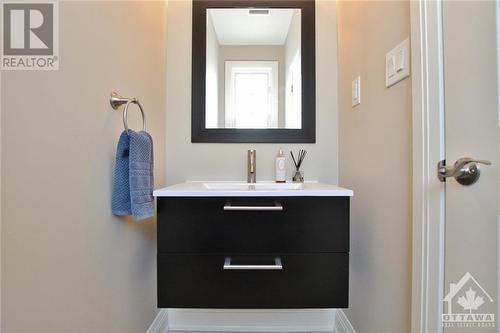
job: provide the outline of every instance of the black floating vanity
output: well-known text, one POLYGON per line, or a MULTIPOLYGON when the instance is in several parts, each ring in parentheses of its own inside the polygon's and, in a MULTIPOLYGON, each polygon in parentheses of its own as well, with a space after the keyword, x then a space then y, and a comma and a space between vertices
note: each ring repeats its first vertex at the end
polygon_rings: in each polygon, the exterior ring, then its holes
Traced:
POLYGON ((335 186, 318 183, 288 184, 259 183, 250 185, 245 183, 223 182, 216 183, 198 182, 187 182, 155 191, 158 207, 158 245, 157 266, 158 308, 344 308, 348 306, 349 260, 349 202, 352 191, 335 186))

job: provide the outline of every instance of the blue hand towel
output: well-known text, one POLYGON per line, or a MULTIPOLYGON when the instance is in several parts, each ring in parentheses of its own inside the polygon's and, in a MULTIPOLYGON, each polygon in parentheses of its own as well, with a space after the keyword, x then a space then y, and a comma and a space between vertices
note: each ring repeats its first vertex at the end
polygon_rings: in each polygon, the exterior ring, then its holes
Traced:
POLYGON ((153 179, 153 167, 154 165, 152 137, 145 131, 137 132, 130 130, 122 132, 117 146, 115 170, 113 181, 112 204, 112 214, 120 216, 132 215, 137 220, 142 220, 154 216, 153 179))

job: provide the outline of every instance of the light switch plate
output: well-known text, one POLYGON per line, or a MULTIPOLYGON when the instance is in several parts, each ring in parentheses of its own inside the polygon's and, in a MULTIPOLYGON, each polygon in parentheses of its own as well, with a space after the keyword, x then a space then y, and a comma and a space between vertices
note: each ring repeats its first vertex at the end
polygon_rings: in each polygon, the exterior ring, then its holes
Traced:
POLYGON ((361 85, 360 76, 357 76, 352 82, 352 107, 353 107, 360 104, 361 102, 361 85))
POLYGON ((407 38, 393 49, 386 54, 386 87, 389 87, 393 85, 402 80, 410 75, 410 45, 409 38, 407 38))

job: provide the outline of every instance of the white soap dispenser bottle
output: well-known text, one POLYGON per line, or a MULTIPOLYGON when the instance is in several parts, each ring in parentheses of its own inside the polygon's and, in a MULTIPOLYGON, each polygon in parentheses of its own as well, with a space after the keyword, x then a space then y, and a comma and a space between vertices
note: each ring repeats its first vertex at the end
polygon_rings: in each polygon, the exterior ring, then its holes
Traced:
POLYGON ((275 168, 275 179, 276 183, 285 183, 286 181, 286 159, 282 149, 280 148, 277 157, 276 155, 275 168))

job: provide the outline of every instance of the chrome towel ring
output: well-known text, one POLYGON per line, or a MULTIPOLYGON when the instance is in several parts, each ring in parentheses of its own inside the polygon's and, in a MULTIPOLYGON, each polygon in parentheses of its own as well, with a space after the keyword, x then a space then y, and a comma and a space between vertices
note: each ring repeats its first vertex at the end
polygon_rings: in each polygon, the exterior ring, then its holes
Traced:
POLYGON ((110 96, 110 104, 113 109, 116 110, 122 105, 125 104, 123 115, 123 122, 125 131, 129 131, 128 122, 128 109, 130 104, 135 104, 138 106, 142 116, 143 124, 143 131, 146 131, 146 118, 145 113, 138 99, 134 98, 126 98, 121 96, 115 92, 112 92, 110 96))

